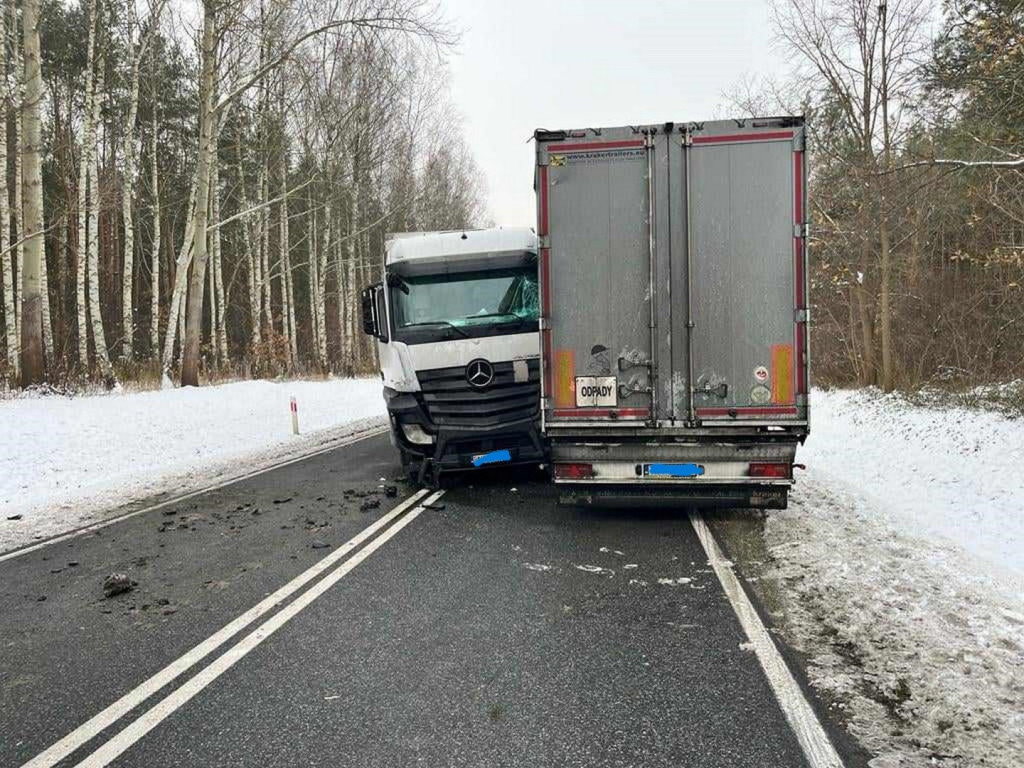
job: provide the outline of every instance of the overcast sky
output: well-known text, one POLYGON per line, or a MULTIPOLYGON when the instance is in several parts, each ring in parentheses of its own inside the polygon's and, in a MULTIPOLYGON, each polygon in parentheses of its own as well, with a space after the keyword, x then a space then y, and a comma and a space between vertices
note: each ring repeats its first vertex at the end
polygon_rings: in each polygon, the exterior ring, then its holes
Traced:
POLYGON ((698 120, 725 116, 723 94, 746 76, 783 73, 787 64, 772 54, 766 0, 676 0, 444 0, 445 16, 462 30, 462 40, 450 64, 455 105, 462 115, 469 145, 486 178, 489 213, 498 225, 531 225, 535 224, 532 144, 525 143, 537 126, 550 129, 698 120))

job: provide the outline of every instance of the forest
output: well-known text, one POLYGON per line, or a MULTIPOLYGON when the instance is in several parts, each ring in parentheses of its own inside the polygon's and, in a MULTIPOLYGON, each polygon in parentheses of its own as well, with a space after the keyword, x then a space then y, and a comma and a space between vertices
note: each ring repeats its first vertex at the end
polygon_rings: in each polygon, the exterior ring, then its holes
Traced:
POLYGON ((0 217, 11 225, 0 229, 3 343, 0 371, 9 384, 73 384, 89 380, 111 387, 122 381, 199 383, 200 379, 332 372, 347 375, 371 370, 372 353, 359 329, 358 290, 377 276, 385 232, 469 227, 482 217, 482 186, 450 102, 444 64, 459 36, 431 4, 413 0, 209 0, 199 3, 160 0, 4 1, 0 70, 7 130, 0 143, 0 217))
MULTIPOLYGON (((461 138, 445 78, 445 60, 457 50, 458 32, 433 4, 414 0, 4 0, 0 23, 0 80, 7 130, 0 133, 0 219, 0 282, 3 288, 0 376, 7 385, 176 381, 187 385, 222 377, 365 373, 374 369, 373 352, 358 330, 358 289, 376 277, 386 232, 470 227, 486 219, 482 178, 461 138)), ((812 369, 819 385, 876 385, 885 390, 1008 381, 1024 373, 1024 2, 999 0, 771 0, 772 35, 793 69, 785 80, 751 79, 728 94, 733 113, 806 113, 810 127, 810 246, 812 369)))
POLYGON ((812 319, 812 369, 818 385, 876 385, 886 391, 934 386, 963 390, 979 384, 1005 382, 1024 377, 1024 4, 1018 0, 946 0, 941 7, 921 0, 773 0, 772 17, 777 46, 795 62, 789 79, 779 84, 755 79, 739 88, 732 101, 753 112, 783 108, 808 114, 810 129, 810 264, 812 319))

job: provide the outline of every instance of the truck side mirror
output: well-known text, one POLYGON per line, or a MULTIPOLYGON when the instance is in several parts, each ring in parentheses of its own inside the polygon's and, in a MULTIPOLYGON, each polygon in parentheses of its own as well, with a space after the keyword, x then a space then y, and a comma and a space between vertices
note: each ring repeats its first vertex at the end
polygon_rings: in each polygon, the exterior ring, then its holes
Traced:
POLYGON ((364 333, 375 337, 383 341, 388 341, 386 314, 382 284, 378 283, 365 288, 361 293, 362 326, 364 333))
POLYGON ((371 285, 361 291, 361 300, 362 322, 363 330, 366 335, 379 336, 379 327, 376 312, 376 292, 379 286, 375 285, 371 285))

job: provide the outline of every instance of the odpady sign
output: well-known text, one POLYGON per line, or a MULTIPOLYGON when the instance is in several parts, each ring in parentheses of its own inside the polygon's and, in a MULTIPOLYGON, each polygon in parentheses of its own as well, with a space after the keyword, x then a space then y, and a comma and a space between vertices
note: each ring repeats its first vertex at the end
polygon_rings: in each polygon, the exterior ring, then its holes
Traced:
POLYGON ((617 381, 615 377, 598 377, 589 376, 585 377, 576 377, 576 406, 615 406, 617 402, 617 381))

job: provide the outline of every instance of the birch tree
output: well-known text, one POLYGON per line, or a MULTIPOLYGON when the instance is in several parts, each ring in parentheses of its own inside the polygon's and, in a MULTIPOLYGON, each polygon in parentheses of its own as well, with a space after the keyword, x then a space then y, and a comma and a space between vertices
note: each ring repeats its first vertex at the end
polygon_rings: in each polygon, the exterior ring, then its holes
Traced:
POLYGON ((157 359, 159 348, 160 288, 161 218, 158 153, 159 149, 159 129, 155 99, 154 104, 151 133, 151 148, 150 181, 151 190, 153 230, 150 289, 151 294, 150 321, 150 343, 153 358, 157 359))
POLYGON ((16 278, 14 267, 15 262, 13 252, 9 247, 10 233, 10 203, 7 172, 8 162, 7 127, 10 100, 8 90, 6 46, 6 9, 0 7, 0 81, 3 85, 2 102, 2 119, 0 131, 0 169, 4 169, 0 176, 0 256, 0 280, 3 284, 4 318, 6 349, 8 371, 12 378, 18 378, 20 361, 19 336, 15 298, 14 282, 16 278))
POLYGON ((166 0, 150 0, 149 17, 144 25, 139 23, 135 0, 130 0, 127 4, 128 31, 127 60, 129 71, 129 106, 122 146, 124 166, 122 189, 122 215, 124 228, 122 286, 122 356, 127 360, 132 360, 135 324, 133 307, 135 232, 133 209, 137 155, 135 132, 139 100, 141 63, 159 22, 166 0), (134 41, 137 33, 139 42, 134 41))
POLYGON ((186 307, 181 378, 182 386, 199 386, 200 345, 206 269, 208 260, 207 231, 212 156, 216 150, 214 135, 215 112, 214 91, 217 78, 217 0, 203 0, 203 20, 200 55, 201 67, 198 160, 196 174, 196 199, 192 219, 192 268, 186 307))
MULTIPOLYGON (((113 386, 116 382, 109 356, 104 327, 100 297, 99 260, 99 224, 100 206, 98 153, 93 147, 90 152, 89 176, 87 249, 88 255, 88 293, 89 313, 95 353, 102 377, 107 386, 113 386)), ((105 64, 105 55, 101 52, 98 58, 95 83, 96 87, 92 101, 93 113, 92 122, 93 134, 91 138, 95 139, 95 130, 101 121, 101 113, 104 96, 105 64)))
POLYGON ((88 23, 88 36, 83 103, 82 147, 79 161, 77 215, 78 232, 76 250, 76 297, 78 340, 78 362, 83 372, 88 371, 87 288, 88 258, 88 201, 87 197, 92 159, 95 148, 95 132, 93 103, 97 16, 97 0, 89 0, 87 17, 88 23))
POLYGON ((43 224, 44 220, 41 163, 41 116, 42 86, 39 29, 39 0, 23 0, 23 16, 25 92, 22 101, 22 120, 24 127, 24 140, 19 152, 22 156, 22 174, 25 233, 24 258, 22 269, 23 312, 21 325, 22 383, 26 386, 43 382, 46 375, 43 348, 42 319, 42 293, 48 289, 42 281, 42 263, 45 258, 43 224))
MULTIPOLYGON (((23 24, 19 35, 19 20, 16 1, 10 3, 10 18, 12 35, 13 83, 12 99, 13 109, 14 135, 16 151, 14 155, 14 223, 15 259, 19 278, 15 283, 15 299, 16 313, 20 315, 23 310, 23 298, 19 285, 24 266, 25 233, 24 228, 23 171, 23 133, 25 86, 24 70, 25 64, 19 43, 24 31, 23 24)), ((19 319, 19 333, 21 328, 19 319)))

